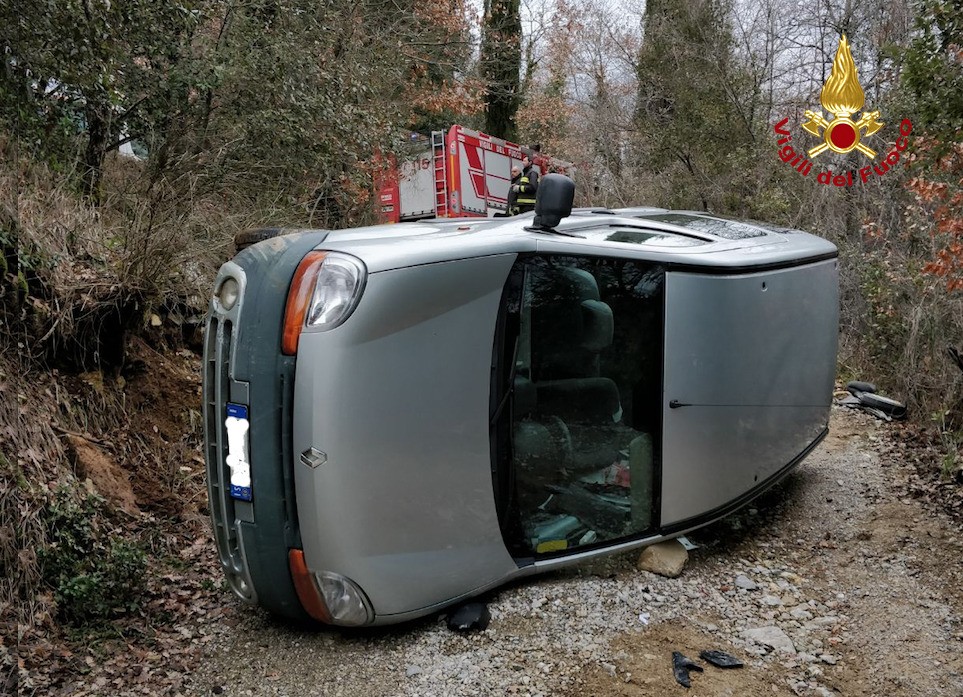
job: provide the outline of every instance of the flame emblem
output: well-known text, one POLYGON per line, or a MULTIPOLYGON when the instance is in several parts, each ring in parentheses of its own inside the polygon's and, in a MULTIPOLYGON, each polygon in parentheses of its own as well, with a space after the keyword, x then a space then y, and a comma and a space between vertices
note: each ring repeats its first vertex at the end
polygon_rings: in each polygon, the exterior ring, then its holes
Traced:
POLYGON ((828 149, 834 152, 844 154, 856 149, 871 159, 875 158, 876 152, 861 142, 861 135, 869 136, 875 134, 884 124, 878 121, 880 111, 864 112, 859 120, 853 121, 851 116, 864 107, 865 94, 858 80, 857 69, 851 53, 847 37, 843 35, 836 53, 831 74, 822 89, 820 99, 823 108, 835 117, 829 122, 823 116, 821 111, 806 110, 805 117, 809 120, 802 124, 803 128, 814 136, 822 138, 824 142, 808 150, 809 157, 814 158, 828 149))

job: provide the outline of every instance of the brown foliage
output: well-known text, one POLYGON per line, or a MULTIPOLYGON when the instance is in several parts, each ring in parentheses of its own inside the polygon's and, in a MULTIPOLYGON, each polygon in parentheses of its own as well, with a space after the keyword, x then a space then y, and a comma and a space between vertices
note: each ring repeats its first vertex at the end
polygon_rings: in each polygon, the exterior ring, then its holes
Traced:
POLYGON ((957 142, 944 146, 932 139, 922 138, 917 140, 914 160, 920 173, 908 182, 906 187, 915 194, 914 212, 932 219, 931 233, 940 245, 935 258, 923 267, 923 271, 945 279, 947 291, 963 291, 963 133, 957 142))

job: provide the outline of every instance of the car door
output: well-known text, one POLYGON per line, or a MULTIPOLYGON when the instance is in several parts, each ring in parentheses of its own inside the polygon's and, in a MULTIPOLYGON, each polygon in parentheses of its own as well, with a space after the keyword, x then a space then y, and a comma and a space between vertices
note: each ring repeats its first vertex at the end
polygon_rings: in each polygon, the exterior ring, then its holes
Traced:
POLYGON ((503 298, 502 327, 496 347, 497 378, 492 402, 495 449, 495 488, 503 537, 516 560, 553 559, 652 534, 657 525, 657 475, 661 448, 662 332, 664 270, 655 264, 612 257, 545 254, 522 257, 516 262, 503 298))

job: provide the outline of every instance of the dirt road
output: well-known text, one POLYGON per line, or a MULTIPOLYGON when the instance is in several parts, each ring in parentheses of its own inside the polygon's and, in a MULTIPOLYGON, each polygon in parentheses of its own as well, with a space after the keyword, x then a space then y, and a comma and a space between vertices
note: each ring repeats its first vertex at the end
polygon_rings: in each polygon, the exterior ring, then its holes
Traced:
POLYGON ((785 483, 739 514, 688 537, 697 545, 681 578, 670 580, 634 569, 637 552, 503 589, 489 598, 493 620, 487 631, 470 635, 452 634, 439 616, 388 630, 357 632, 307 632, 280 625, 258 611, 238 605, 208 630, 213 634, 204 664, 193 673, 187 694, 260 695, 598 695, 888 695, 963 695, 963 534, 955 522, 907 495, 904 486, 911 468, 885 454, 882 435, 885 426, 866 416, 837 408, 829 437, 785 483), (673 681, 670 655, 677 650, 696 660, 701 649, 721 648, 745 660, 745 668, 726 671, 706 665, 704 673, 693 673, 689 691, 673 681))

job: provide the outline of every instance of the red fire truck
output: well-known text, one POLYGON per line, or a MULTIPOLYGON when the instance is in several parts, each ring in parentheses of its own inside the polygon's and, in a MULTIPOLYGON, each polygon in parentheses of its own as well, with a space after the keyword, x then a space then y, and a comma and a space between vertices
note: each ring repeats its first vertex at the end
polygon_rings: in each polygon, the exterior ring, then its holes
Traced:
POLYGON ((412 152, 382 180, 379 192, 381 219, 385 222, 408 221, 434 217, 489 217, 506 212, 512 165, 521 165, 522 156, 527 154, 541 173, 556 171, 572 175, 571 165, 545 155, 538 151, 454 124, 448 131, 433 131, 429 139, 414 133, 412 152))

